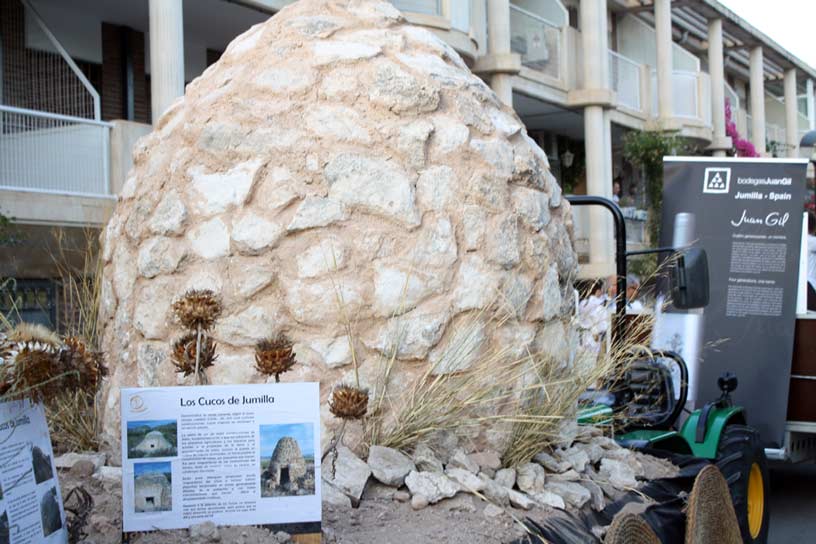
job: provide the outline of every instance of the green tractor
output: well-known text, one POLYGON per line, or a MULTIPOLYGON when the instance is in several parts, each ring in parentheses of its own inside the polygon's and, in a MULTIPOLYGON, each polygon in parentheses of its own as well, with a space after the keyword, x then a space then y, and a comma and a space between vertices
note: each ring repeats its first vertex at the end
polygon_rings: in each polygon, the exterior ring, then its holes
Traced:
MULTIPOLYGON (((768 485, 768 470, 764 447, 756 430, 749 426, 745 409, 732 403, 730 395, 738 385, 737 377, 729 371, 718 379, 720 397, 691 412, 685 410, 688 394, 688 369, 682 356, 670 351, 654 350, 640 356, 633 356, 622 379, 603 390, 589 392, 584 396, 579 414, 579 424, 600 424, 616 422, 618 431, 615 438, 622 446, 634 449, 657 449, 709 459, 716 464, 727 480, 744 542, 753 544, 767 542, 769 510, 766 500, 768 485), (677 369, 680 379, 678 396, 673 382, 672 365, 677 369)), ((662 248, 627 253, 624 218, 618 206, 608 199, 592 196, 568 196, 572 205, 596 205, 604 207, 612 213, 615 223, 618 294, 611 341, 622 341, 627 336, 626 299, 627 256, 635 254, 670 252, 675 255, 670 271, 671 299, 675 308, 683 310, 704 307, 708 302, 708 269, 705 251, 698 248, 662 248)))

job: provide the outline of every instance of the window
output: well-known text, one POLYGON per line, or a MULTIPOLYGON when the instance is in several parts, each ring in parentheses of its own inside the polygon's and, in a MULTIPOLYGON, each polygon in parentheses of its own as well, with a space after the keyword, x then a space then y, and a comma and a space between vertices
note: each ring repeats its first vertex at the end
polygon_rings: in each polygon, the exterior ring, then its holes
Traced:
POLYGON ((392 0, 392 4, 400 10, 406 12, 418 13, 432 15, 442 15, 441 4, 441 0, 392 0))

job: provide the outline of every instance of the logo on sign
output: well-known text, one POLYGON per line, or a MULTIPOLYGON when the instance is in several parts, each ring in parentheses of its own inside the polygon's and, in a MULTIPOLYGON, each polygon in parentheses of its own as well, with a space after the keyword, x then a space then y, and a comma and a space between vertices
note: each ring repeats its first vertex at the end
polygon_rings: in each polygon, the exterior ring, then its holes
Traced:
POLYGON ((731 168, 706 168, 705 171, 703 192, 713 194, 723 194, 729 192, 731 171, 731 168))
POLYGON ((139 413, 145 411, 146 407, 144 402, 141 396, 137 395, 134 395, 130 398, 129 403, 131 412, 139 413))

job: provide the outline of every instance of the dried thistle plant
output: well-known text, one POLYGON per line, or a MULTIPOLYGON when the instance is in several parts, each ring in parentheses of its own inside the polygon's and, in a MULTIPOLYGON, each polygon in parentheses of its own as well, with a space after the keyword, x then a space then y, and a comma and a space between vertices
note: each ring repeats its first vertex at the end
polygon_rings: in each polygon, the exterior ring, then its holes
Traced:
POLYGON ((274 375, 276 383, 280 381, 280 374, 287 372, 293 367, 296 361, 293 351, 293 344, 285 335, 280 334, 276 336, 261 340, 256 344, 255 353, 256 369, 261 373, 267 375, 274 375))
POLYGON ((179 299, 174 302, 172 306, 173 311, 177 319, 184 327, 194 331, 201 330, 209 330, 220 315, 222 311, 222 306, 220 301, 216 295, 210 290, 189 290, 179 299))
POLYGON ((329 411, 336 417, 346 420, 355 420, 363 418, 366 415, 368 407, 368 391, 352 385, 344 384, 338 384, 332 391, 329 401, 329 411))
POLYGON ((63 344, 58 352, 59 364, 63 372, 71 374, 71 383, 83 391, 91 395, 95 394, 101 384, 102 379, 108 374, 108 369, 104 364, 102 352, 92 351, 81 338, 74 336, 68 336, 63 340, 63 344))
POLYGON ((215 359, 215 345, 206 332, 210 329, 221 314, 223 308, 221 302, 212 290, 193 290, 188 291, 172 305, 173 311, 179 322, 188 329, 195 338, 195 342, 192 347, 184 346, 179 347, 179 343, 184 339, 179 339, 173 347, 174 356, 179 351, 180 357, 175 359, 174 363, 178 370, 185 375, 193 374, 198 385, 206 382, 206 375, 202 369, 211 366, 215 359), (192 352, 194 359, 191 373, 185 360, 186 354, 192 352))
POLYGON ((40 343, 30 342, 25 342, 18 345, 18 350, 11 365, 6 365, 4 385, 6 395, 12 398, 31 398, 35 403, 59 394, 64 387, 59 381, 67 374, 61 371, 57 350, 50 347, 43 347, 40 343))
POLYGON ((201 373, 207 368, 212 366, 217 358, 216 349, 217 345, 212 338, 207 335, 203 336, 199 343, 197 332, 192 332, 184 335, 173 343, 171 355, 174 365, 179 373, 182 373, 185 377, 196 373, 196 362, 198 359, 198 369, 201 373))

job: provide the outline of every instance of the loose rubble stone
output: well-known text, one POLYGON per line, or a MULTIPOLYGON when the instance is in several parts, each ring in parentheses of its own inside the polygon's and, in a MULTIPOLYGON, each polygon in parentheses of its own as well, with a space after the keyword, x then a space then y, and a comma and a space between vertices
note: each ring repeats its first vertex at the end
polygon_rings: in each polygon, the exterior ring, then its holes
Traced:
POLYGON ((418 471, 427 472, 443 472, 443 465, 431 448, 424 444, 419 444, 415 449, 413 456, 413 460, 418 471))
POLYGON ((114 482, 121 482, 122 474, 122 467, 102 466, 94 473, 93 478, 103 481, 114 482))
POLYGON ((355 455, 351 450, 344 446, 338 446, 336 458, 332 462, 331 455, 327 461, 327 470, 323 471, 325 477, 331 484, 357 502, 361 497, 371 473, 369 466, 355 455), (333 473, 329 467, 333 467, 333 473))
POLYGON ((572 482, 563 482, 550 480, 547 484, 546 490, 556 494, 563 498, 569 504, 577 508, 581 508, 585 504, 591 499, 590 491, 578 483, 572 482))
POLYGON ((473 474, 478 474, 480 466, 468 456, 464 451, 465 450, 457 449, 448 462, 448 468, 453 467, 465 469, 473 474))
POLYGON ((517 485, 520 490, 530 494, 534 494, 543 490, 545 485, 546 477, 543 467, 535 463, 527 463, 517 467, 517 485))
POLYGON ((499 485, 506 488, 511 489, 514 487, 516 480, 516 470, 512 468, 504 468, 506 469, 501 469, 495 472, 494 481, 499 485))
POLYGON ((550 474, 549 477, 550 480, 565 481, 579 481, 581 478, 580 474, 573 469, 571 469, 563 473, 550 474))
POLYGON ((561 473, 566 471, 570 468, 570 464, 565 461, 557 459, 548 453, 546 452, 541 452, 534 456, 533 460, 543 466, 548 471, 554 473, 561 473))
POLYGON ((104 466, 107 457, 105 453, 97 453, 93 452, 85 453, 75 453, 71 452, 55 457, 54 462, 57 469, 71 469, 78 461, 90 461, 94 467, 94 471, 98 470, 100 467, 104 466))
POLYGON ((324 479, 323 482, 321 499, 323 503, 346 508, 351 508, 352 506, 351 499, 346 494, 324 479))
POLYGON ((588 454, 584 450, 583 448, 577 446, 573 446, 566 450, 556 450, 556 454, 564 461, 566 462, 578 472, 584 472, 586 466, 590 461, 588 454))
POLYGON ((492 450, 486 450, 478 452, 472 453, 468 455, 469 459, 476 464, 483 470, 486 468, 495 471, 501 468, 501 459, 498 453, 492 450))
POLYGON ((549 490, 542 490, 542 491, 530 494, 531 496, 537 503, 554 508, 565 510, 566 506, 563 498, 559 495, 549 490))
POLYGON ((445 471, 446 475, 460 485, 462 490, 471 493, 482 491, 485 487, 485 482, 476 475, 469 471, 461 468, 449 467, 445 471))
POLYGON ((395 487, 403 485, 405 478, 410 471, 417 469, 409 457, 394 449, 381 446, 373 445, 369 450, 368 464, 371 469, 373 476, 383 484, 395 487))
POLYGON ((188 531, 191 540, 199 542, 218 542, 221 540, 218 528, 213 521, 208 521, 196 524, 190 526, 188 531))
POLYGON ((411 497, 411 501, 410 501, 412 509, 416 510, 420 510, 426 508, 430 504, 428 499, 424 495, 416 494, 411 497))
POLYGON ((602 511, 606 506, 606 502, 604 498, 604 493, 600 486, 591 480, 581 480, 581 485, 587 489, 591 493, 592 508, 598 512, 602 511))
POLYGON ((513 490, 508 490, 508 498, 511 505, 517 508, 528 510, 532 509, 536 503, 533 499, 523 493, 513 490))
POLYGON ((405 483, 413 496, 419 495, 426 499, 428 503, 433 504, 443 499, 452 497, 458 493, 460 489, 459 485, 442 473, 430 472, 423 472, 411 471, 405 479, 405 483))
POLYGON ((637 481, 635 477, 635 473, 631 466, 623 461, 607 458, 602 458, 600 466, 600 476, 606 478, 613 487, 622 490, 637 487, 637 481))
POLYGON ((481 493, 490 501, 499 505, 506 506, 509 502, 509 489, 500 485, 486 475, 482 475, 481 478, 484 483, 484 488, 481 493))

